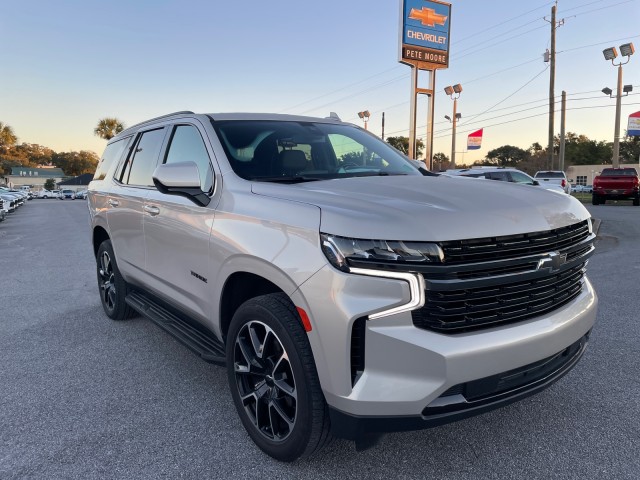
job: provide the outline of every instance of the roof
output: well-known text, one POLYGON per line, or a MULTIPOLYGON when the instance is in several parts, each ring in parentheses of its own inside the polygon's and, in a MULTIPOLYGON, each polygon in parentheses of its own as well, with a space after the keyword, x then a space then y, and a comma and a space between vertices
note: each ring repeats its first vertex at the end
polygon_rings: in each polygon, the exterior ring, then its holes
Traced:
POLYGON ((52 178, 58 178, 65 177, 64 171, 60 168, 34 168, 19 166, 15 167, 11 167, 11 171, 10 175, 15 176, 31 177, 52 178))
POLYGON ((235 120, 254 120, 308 122, 335 123, 343 123, 335 113, 331 112, 328 117, 322 118, 296 115, 265 113, 218 113, 198 114, 191 111, 181 111, 157 117, 138 123, 122 131, 112 138, 109 142, 116 141, 136 131, 141 127, 156 122, 161 122, 184 117, 197 118, 204 120, 208 117, 214 121, 235 120))
POLYGON ((86 173, 88 174, 83 174, 79 176, 72 178, 59 182, 59 185, 88 185, 93 179, 94 174, 90 173, 86 173))

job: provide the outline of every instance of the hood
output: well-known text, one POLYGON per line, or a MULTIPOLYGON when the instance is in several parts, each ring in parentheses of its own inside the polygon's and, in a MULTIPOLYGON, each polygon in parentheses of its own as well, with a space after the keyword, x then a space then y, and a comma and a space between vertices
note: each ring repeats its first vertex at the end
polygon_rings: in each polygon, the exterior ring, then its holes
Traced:
POLYGON ((520 185, 488 180, 442 176, 427 177, 419 176, 391 176, 387 177, 361 177, 312 182, 289 185, 263 182, 252 183, 252 191, 256 194, 315 205, 321 209, 321 232, 356 238, 415 241, 441 241, 509 235, 560 228, 587 219, 590 215, 580 202, 568 195, 552 192, 536 186, 520 185))

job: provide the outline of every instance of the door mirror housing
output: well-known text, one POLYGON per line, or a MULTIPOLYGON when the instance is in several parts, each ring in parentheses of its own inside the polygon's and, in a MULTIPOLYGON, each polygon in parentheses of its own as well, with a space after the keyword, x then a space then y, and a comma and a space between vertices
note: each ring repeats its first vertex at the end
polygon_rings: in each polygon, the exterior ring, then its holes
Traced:
POLYGON ((536 180, 534 180, 533 183, 534 186, 538 186, 541 184, 536 180))
POLYGON ((201 187, 199 170, 196 163, 191 161, 159 165, 155 170, 152 177, 155 186, 163 194, 183 196, 189 199, 198 205, 203 206, 207 206, 210 202, 210 197, 202 191, 201 187))

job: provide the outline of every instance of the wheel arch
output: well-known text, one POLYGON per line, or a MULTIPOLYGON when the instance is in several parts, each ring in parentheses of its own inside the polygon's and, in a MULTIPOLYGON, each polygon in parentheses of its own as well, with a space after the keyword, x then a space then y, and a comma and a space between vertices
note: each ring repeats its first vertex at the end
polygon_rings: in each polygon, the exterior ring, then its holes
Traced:
POLYGON ((106 230, 106 229, 101 226, 96 226, 93 230, 92 240, 93 246, 94 258, 97 254, 100 244, 106 240, 110 239, 109 235, 106 230))
POLYGON ((273 282, 263 276, 247 271, 236 271, 227 278, 221 291, 219 307, 219 322, 220 333, 224 342, 226 343, 226 338, 230 323, 235 312, 242 303, 259 296, 274 293, 287 293, 273 282))

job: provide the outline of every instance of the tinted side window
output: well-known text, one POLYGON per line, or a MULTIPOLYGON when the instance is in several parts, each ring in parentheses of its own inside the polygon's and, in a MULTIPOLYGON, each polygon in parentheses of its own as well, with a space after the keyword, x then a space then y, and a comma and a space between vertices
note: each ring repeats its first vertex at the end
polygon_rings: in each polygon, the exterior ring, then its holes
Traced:
POLYGON ((122 181, 131 185, 153 186, 152 174, 156 167, 165 132, 163 128, 144 132, 135 147, 132 157, 129 161, 130 167, 128 174, 128 181, 126 174, 122 181))
POLYGON ((527 175, 520 172, 516 172, 512 171, 511 173, 510 171, 511 177, 513 182, 517 183, 533 185, 533 180, 527 175))
POLYGON ((165 163, 176 163, 188 161, 192 161, 196 163, 200 174, 201 189, 205 192, 211 192, 213 188, 213 182, 212 169, 206 147, 202 138, 197 128, 189 125, 180 125, 175 127, 169 148, 166 157, 165 163))
POLYGON ((129 141, 131 137, 127 137, 107 145, 94 175, 94 180, 103 180, 111 166, 120 159, 122 153, 129 141))
POLYGON ((493 180, 505 181, 509 181, 509 177, 507 172, 492 172, 486 174, 486 178, 493 180))

